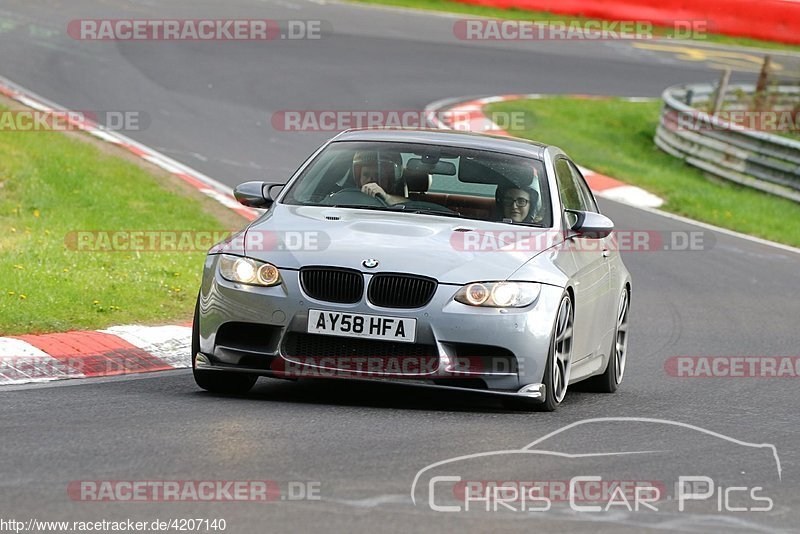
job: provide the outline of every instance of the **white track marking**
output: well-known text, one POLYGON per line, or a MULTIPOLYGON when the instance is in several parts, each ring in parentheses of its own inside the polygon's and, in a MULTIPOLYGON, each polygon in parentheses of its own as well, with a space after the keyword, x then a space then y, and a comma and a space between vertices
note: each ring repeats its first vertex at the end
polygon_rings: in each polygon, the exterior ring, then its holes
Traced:
POLYGON ((174 368, 182 368, 191 367, 191 328, 183 326, 148 326, 127 325, 111 327, 100 331, 116 336, 162 360, 174 368))

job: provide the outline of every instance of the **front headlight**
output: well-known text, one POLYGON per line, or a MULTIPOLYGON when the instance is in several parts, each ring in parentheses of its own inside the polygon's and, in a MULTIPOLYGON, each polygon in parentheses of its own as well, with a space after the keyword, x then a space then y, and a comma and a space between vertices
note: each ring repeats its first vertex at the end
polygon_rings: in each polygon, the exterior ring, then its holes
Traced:
POLYGON ((458 302, 473 306, 506 308, 507 307, 524 307, 530 304, 538 297, 540 290, 540 284, 529 282, 479 282, 466 285, 459 289, 454 298, 458 302))
POLYGON ((234 282, 267 287, 277 285, 281 283, 280 273, 277 267, 269 263, 263 262, 248 258, 222 254, 219 263, 220 273, 224 279, 234 282))

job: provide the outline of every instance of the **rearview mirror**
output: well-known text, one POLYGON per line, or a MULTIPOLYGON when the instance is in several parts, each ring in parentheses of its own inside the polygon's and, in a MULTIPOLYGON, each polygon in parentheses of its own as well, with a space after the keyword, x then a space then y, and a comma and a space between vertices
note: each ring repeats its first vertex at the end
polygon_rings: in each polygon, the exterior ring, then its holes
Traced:
POLYGON ((614 223, 607 217, 599 213, 574 210, 565 210, 567 221, 570 229, 575 232, 581 237, 596 239, 606 238, 614 229, 614 223))
POLYGON ((456 175, 456 168, 453 163, 444 161, 427 162, 422 158, 412 158, 407 161, 406 166, 407 169, 414 172, 424 172, 428 174, 432 174, 452 176, 456 175))
POLYGON ((271 206, 280 190, 273 192, 273 188, 281 188, 286 184, 271 183, 256 181, 251 181, 240 184, 234 188, 234 196, 239 203, 247 207, 267 209, 271 206))

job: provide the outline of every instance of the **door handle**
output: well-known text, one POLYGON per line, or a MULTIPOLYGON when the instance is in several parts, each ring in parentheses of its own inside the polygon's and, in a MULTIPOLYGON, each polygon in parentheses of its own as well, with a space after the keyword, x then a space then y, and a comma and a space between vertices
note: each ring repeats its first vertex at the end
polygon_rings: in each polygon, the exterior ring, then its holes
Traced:
POLYGON ((610 250, 611 249, 603 249, 602 252, 603 257, 605 258, 609 257, 611 253, 610 250))

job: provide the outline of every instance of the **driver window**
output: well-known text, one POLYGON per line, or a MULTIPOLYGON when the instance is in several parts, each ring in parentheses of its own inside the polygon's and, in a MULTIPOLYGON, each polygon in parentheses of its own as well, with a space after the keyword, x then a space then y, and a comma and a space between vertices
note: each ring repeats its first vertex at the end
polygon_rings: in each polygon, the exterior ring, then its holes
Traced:
POLYGON ((573 179, 583 198, 583 204, 586 206, 585 211, 600 213, 593 195, 581 173, 578 170, 576 166, 572 161, 568 162, 573 179))
POLYGON ((575 182, 569 165, 566 159, 562 158, 558 158, 555 165, 557 182, 563 207, 567 209, 583 211, 587 211, 587 206, 584 199, 575 182))

